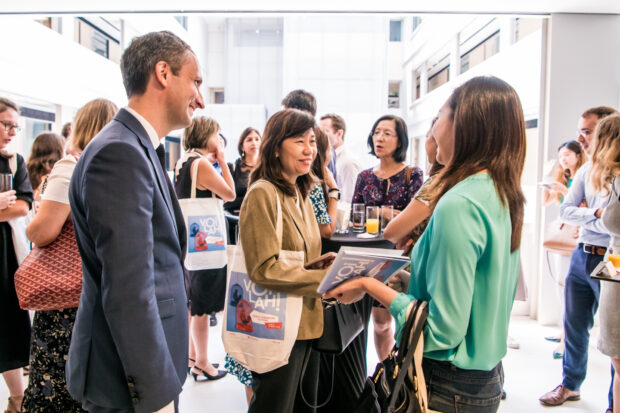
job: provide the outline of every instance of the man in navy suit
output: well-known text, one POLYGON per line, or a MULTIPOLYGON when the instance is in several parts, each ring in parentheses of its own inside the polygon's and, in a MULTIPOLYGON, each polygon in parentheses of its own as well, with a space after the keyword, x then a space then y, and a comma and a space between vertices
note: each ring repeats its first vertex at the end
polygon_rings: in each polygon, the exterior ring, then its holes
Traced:
POLYGON ((177 410, 179 394, 186 376, 188 343, 187 301, 183 278, 183 266, 186 232, 178 202, 160 159, 164 151, 159 141, 172 130, 189 126, 194 109, 205 107, 199 88, 202 81, 196 57, 187 44, 170 32, 156 32, 135 38, 122 56, 121 70, 129 102, 87 147, 80 158, 72 178, 69 193, 77 240, 83 263, 83 287, 67 363, 67 383, 70 394, 90 412, 148 412, 177 410))

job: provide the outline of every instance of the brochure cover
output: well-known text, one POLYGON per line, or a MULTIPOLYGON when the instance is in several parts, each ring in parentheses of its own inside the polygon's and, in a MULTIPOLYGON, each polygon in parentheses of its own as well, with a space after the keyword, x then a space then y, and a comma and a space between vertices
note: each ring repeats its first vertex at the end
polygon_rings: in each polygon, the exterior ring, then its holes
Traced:
POLYGON ((247 274, 231 270, 230 274, 228 304, 228 313, 226 330, 232 332, 242 332, 257 338, 284 340, 284 326, 286 315, 286 294, 279 293, 264 289, 251 282, 247 274))
POLYGON ((222 233, 221 229, 223 226, 220 221, 220 217, 216 215, 208 215, 204 216, 188 216, 188 253, 224 250, 226 249, 225 234, 222 233))
POLYGON ((402 256, 403 250, 369 248, 351 247, 341 247, 337 256, 320 285, 317 291, 320 293, 325 293, 350 278, 357 276, 369 276, 385 283, 395 274, 410 263, 410 258, 406 256, 402 256))

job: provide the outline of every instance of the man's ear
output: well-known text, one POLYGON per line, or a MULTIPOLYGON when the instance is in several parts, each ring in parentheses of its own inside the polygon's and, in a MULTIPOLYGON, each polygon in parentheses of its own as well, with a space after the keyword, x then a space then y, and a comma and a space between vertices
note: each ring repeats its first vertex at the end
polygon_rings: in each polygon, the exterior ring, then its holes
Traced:
POLYGON ((169 64, 165 61, 158 61, 155 66, 155 81, 163 87, 167 86, 171 75, 171 70, 169 64))

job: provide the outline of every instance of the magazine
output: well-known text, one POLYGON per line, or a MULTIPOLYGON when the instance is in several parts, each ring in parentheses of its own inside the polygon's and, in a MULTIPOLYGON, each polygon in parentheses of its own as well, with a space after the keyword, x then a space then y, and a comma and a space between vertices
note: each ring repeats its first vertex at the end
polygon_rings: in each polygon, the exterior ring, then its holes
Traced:
POLYGON ((371 248, 351 247, 341 247, 336 258, 318 288, 318 293, 324 293, 334 288, 348 279, 357 276, 370 276, 386 284, 392 276, 410 263, 410 258, 406 256, 402 256, 403 250, 371 248))

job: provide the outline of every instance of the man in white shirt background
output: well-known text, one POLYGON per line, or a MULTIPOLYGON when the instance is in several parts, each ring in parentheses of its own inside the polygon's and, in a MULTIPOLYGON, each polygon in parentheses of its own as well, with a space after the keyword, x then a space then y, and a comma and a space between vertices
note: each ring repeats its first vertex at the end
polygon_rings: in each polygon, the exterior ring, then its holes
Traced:
POLYGON ((344 138, 346 130, 346 125, 343 118, 337 114, 329 113, 322 116, 320 122, 321 129, 327 134, 330 144, 335 151, 336 155, 336 165, 337 171, 336 180, 344 201, 351 202, 353 195, 358 174, 361 170, 361 167, 357 161, 348 155, 344 142, 344 138))

